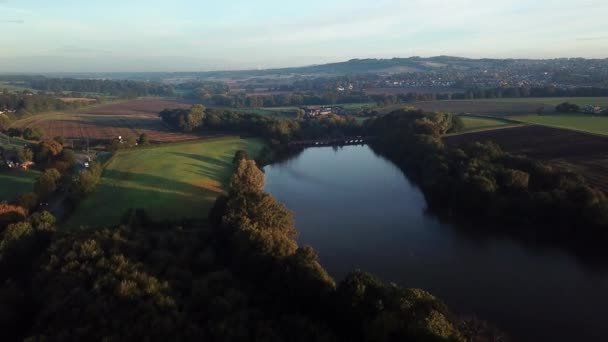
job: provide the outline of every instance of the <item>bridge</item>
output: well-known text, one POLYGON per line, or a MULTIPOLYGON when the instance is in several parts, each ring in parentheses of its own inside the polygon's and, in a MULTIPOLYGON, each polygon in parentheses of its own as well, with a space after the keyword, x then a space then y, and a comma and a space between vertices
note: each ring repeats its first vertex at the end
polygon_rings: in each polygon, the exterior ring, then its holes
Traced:
POLYGON ((294 147, 292 148, 303 147, 326 146, 333 146, 356 145, 365 144, 377 138, 374 136, 355 136, 351 137, 331 138, 323 138, 307 140, 296 140, 288 142, 288 147, 294 147))

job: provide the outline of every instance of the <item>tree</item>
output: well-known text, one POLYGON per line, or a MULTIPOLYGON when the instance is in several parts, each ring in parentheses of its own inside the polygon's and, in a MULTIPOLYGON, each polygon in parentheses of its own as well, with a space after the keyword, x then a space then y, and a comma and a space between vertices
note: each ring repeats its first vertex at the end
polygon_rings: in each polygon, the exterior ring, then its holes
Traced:
POLYGON ((186 132, 190 132, 202 125, 205 115, 205 107, 201 105, 193 105, 186 117, 182 128, 186 132))
POLYGON ((465 125, 462 119, 459 115, 453 115, 452 118, 452 126, 449 131, 450 132, 459 132, 465 129, 465 125))
POLYGON ((22 148, 17 151, 17 155, 20 163, 23 163, 28 162, 33 160, 33 152, 31 149, 27 148, 22 148))
POLYGON ((144 146, 149 144, 149 139, 147 134, 145 133, 141 133, 138 140, 138 144, 144 146))
POLYGON ((242 150, 238 150, 235 154, 234 158, 233 159, 233 163, 234 165, 238 165, 239 164, 241 160, 249 160, 250 159, 248 154, 246 151, 242 150))
POLYGON ((297 109, 296 112, 296 119, 300 120, 304 118, 305 116, 305 111, 302 109, 297 109))
POLYGON ((22 256, 28 252, 30 243, 30 238, 34 233, 31 225, 27 222, 17 222, 9 225, 6 230, 2 235, 2 239, 0 241, 0 261, 4 262, 9 256, 22 256))
POLYGON ((27 140, 39 140, 44 136, 44 132, 40 127, 30 128, 29 127, 24 129, 23 134, 23 138, 27 140))
POLYGON ((29 221, 31 225, 35 230, 39 232, 43 232, 52 233, 55 229, 56 219, 50 212, 46 211, 38 212, 33 214, 29 217, 29 221))
POLYGON ((0 203, 0 228, 4 227, 8 224, 18 222, 24 220, 27 215, 26 209, 24 207, 0 203))
POLYGON ((48 164, 63 151, 63 146, 59 143, 53 140, 48 141, 44 141, 39 143, 36 147, 34 158, 37 163, 44 164, 48 164))
POLYGON ((137 146, 138 142, 137 143, 137 138, 136 138, 133 136, 128 136, 126 139, 124 145, 125 143, 126 147, 131 148, 137 146))
POLYGON ((42 199, 48 198, 51 194, 57 190, 58 182, 61 176, 59 172, 55 169, 47 169, 36 181, 34 184, 34 192, 42 199))
POLYGON ((97 163, 93 163, 88 170, 84 170, 80 172, 72 184, 72 193, 79 197, 83 197, 93 192, 96 187, 101 179, 102 167, 97 163))
POLYGON ((255 161, 251 160, 241 159, 238 164, 236 169, 230 180, 230 190, 235 193, 242 192, 246 193, 249 192, 260 192, 263 190, 265 183, 265 177, 262 171, 256 165, 255 161))
POLYGON ((123 148, 123 144, 117 139, 113 139, 109 145, 107 147, 108 151, 113 154, 123 148))
POLYGON ((61 136, 57 136, 53 138, 53 140, 62 145, 65 145, 65 138, 61 136))
POLYGON ((576 113, 580 111, 580 107, 578 105, 569 103, 570 102, 565 102, 556 106, 556 112, 563 113, 576 113))
POLYGON ((32 210, 33 209, 37 206, 38 202, 38 196, 33 192, 27 192, 20 195, 19 195, 16 201, 16 204, 28 210, 32 210))

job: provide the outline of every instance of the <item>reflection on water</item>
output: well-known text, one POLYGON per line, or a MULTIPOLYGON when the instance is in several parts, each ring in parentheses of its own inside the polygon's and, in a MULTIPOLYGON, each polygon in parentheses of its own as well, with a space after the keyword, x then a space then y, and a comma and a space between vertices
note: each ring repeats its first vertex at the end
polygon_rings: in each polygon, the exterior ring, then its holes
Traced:
POLYGON ((300 243, 310 245, 316 249, 325 268, 338 280, 351 270, 362 269, 404 286, 424 288, 442 298, 452 310, 462 314, 476 314, 518 337, 523 336, 529 341, 547 340, 562 341, 585 340, 608 340, 608 270, 600 268, 589 269, 568 254, 557 249, 527 247, 511 239, 496 237, 475 238, 474 234, 463 234, 457 229, 425 213, 426 206, 424 196, 392 163, 378 156, 367 146, 349 146, 338 149, 328 147, 307 149, 295 158, 266 167, 267 190, 294 211, 300 243))

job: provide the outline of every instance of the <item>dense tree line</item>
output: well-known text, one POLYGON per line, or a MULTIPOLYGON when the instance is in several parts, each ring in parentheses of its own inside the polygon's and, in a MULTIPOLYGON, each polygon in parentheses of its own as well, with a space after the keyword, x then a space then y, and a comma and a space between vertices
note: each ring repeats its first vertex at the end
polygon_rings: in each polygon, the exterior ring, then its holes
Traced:
MULTIPOLYGON (((450 115, 417 111, 400 110, 385 116, 372 119, 366 122, 368 131, 380 137, 375 146, 378 151, 386 155, 419 183, 432 207, 443 212, 484 220, 491 219, 506 223, 505 227, 510 233, 535 236, 540 240, 573 243, 581 242, 604 243, 608 238, 608 200, 603 192, 589 185, 581 175, 560 169, 541 162, 503 152, 497 144, 476 142, 460 148, 451 148, 443 144, 441 136, 453 127, 450 115)), ((493 227, 503 227, 494 222, 493 227)))
POLYGON ((286 106, 319 105, 323 105, 341 103, 364 102, 371 102, 373 98, 362 93, 356 93, 345 95, 329 91, 331 92, 317 92, 299 93, 272 95, 248 95, 244 93, 230 94, 218 94, 210 97, 209 100, 214 104, 220 106, 225 106, 235 108, 252 108, 263 107, 286 106))
POLYGON ((175 92, 173 86, 157 82, 132 81, 127 80, 90 79, 56 78, 34 77, 24 79, 25 84, 29 87, 37 90, 56 93, 61 92, 70 92, 91 93, 128 98, 143 96, 174 96, 175 92))
POLYGON ((36 168, 42 172, 34 182, 32 191, 22 194, 16 199, 15 204, 27 210, 34 210, 38 208, 39 203, 48 201, 63 187, 67 189, 73 189, 73 198, 78 198, 82 194, 90 193, 99 180, 101 173, 101 166, 94 164, 88 169, 73 175, 76 164, 76 156, 72 149, 66 148, 60 143, 62 139, 58 137, 54 140, 45 140, 35 145, 16 148, 6 150, 0 147, 0 155, 5 163, 12 162, 20 166, 25 165, 29 168, 36 168))
POLYGON ((198 104, 189 109, 165 109, 159 115, 163 121, 175 128, 184 131, 208 130, 240 132, 260 136, 279 143, 285 143, 293 139, 304 139, 320 137, 347 136, 359 133, 361 128, 353 117, 347 116, 327 115, 311 120, 288 120, 253 114, 245 114, 229 110, 215 109, 206 109, 198 104))
POLYGON ((406 102, 435 100, 438 99, 448 99, 450 95, 446 94, 407 93, 392 95, 388 94, 369 95, 362 92, 352 92, 344 93, 333 91, 323 91, 321 92, 312 92, 270 95, 248 95, 244 93, 230 94, 220 94, 196 99, 218 106, 222 106, 234 108, 252 108, 267 107, 300 106, 329 105, 347 103, 364 103, 373 102, 380 106, 406 102))
MULTIPOLYGON (((28 92, 22 93, 12 93, 6 91, 0 94, 0 111, 4 113, 8 119, 18 119, 26 116, 43 112, 67 110, 79 108, 91 104, 91 101, 64 101, 55 96, 43 94, 33 94, 28 92)), ((0 118, 0 130, 5 130, 8 128, 1 122, 6 119, 0 118)))
POLYGON ((486 339, 495 337, 491 331, 461 331, 459 323, 441 302, 424 290, 400 288, 393 284, 386 284, 366 273, 353 272, 337 285, 321 266, 313 249, 296 244, 292 213, 263 190, 264 176, 255 163, 242 152, 235 156, 235 169, 228 194, 219 198, 210 215, 211 224, 196 222, 161 224, 150 222, 140 210, 129 225, 111 229, 102 228, 55 234, 55 219, 46 212, 15 216, 0 226, 0 324, 5 340, 44 340, 63 341, 80 340, 187 341, 202 340, 225 341, 461 341, 483 334, 486 339))
POLYGON ((324 90, 304 92, 295 92, 287 94, 251 95, 244 93, 221 93, 213 94, 203 91, 197 92, 205 95, 198 96, 192 95, 190 98, 214 105, 235 108, 247 108, 297 106, 330 105, 345 103, 365 103, 372 102, 380 106, 386 106, 403 103, 408 103, 417 101, 486 99, 505 98, 550 97, 589 97, 608 96, 608 88, 581 87, 573 88, 541 87, 502 87, 487 89, 472 89, 462 92, 439 93, 407 92, 392 94, 367 94, 363 91, 354 91, 340 92, 333 90, 324 90))
POLYGON ((572 104, 568 102, 563 102, 565 103, 558 104, 556 107, 556 112, 561 113, 576 113, 580 111, 580 106, 576 105, 577 104, 572 104))
POLYGON ((205 82, 191 82, 181 83, 176 86, 176 91, 184 93, 184 98, 192 99, 199 101, 206 101, 210 100, 212 96, 216 95, 220 95, 229 93, 230 89, 226 83, 220 82, 215 82, 207 81, 205 82))

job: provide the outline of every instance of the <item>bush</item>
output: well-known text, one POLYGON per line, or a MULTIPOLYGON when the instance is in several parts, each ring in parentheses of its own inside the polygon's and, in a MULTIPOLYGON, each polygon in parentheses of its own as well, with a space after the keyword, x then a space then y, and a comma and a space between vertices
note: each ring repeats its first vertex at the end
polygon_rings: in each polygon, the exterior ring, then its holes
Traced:
POLYGON ((0 230, 10 224, 21 221, 25 219, 27 215, 27 211, 24 207, 20 206, 5 204, 0 204, 0 230))
POLYGON ((56 191, 58 186, 58 182, 61 177, 60 173, 55 169, 48 169, 39 177, 34 184, 34 191, 40 199, 45 199, 49 197, 52 193, 56 191))
POLYGON ((556 106, 556 112, 563 113, 576 113, 580 111, 580 107, 578 105, 569 103, 570 102, 565 102, 556 106))
POLYGON ((38 204, 38 196, 33 192, 28 192, 20 195, 19 196, 16 201, 16 204, 30 211, 36 208, 38 204))
POLYGON ((23 138, 27 140, 32 140, 37 141, 41 139, 44 135, 44 133, 42 129, 37 127, 33 128, 25 128, 23 132, 23 138))

